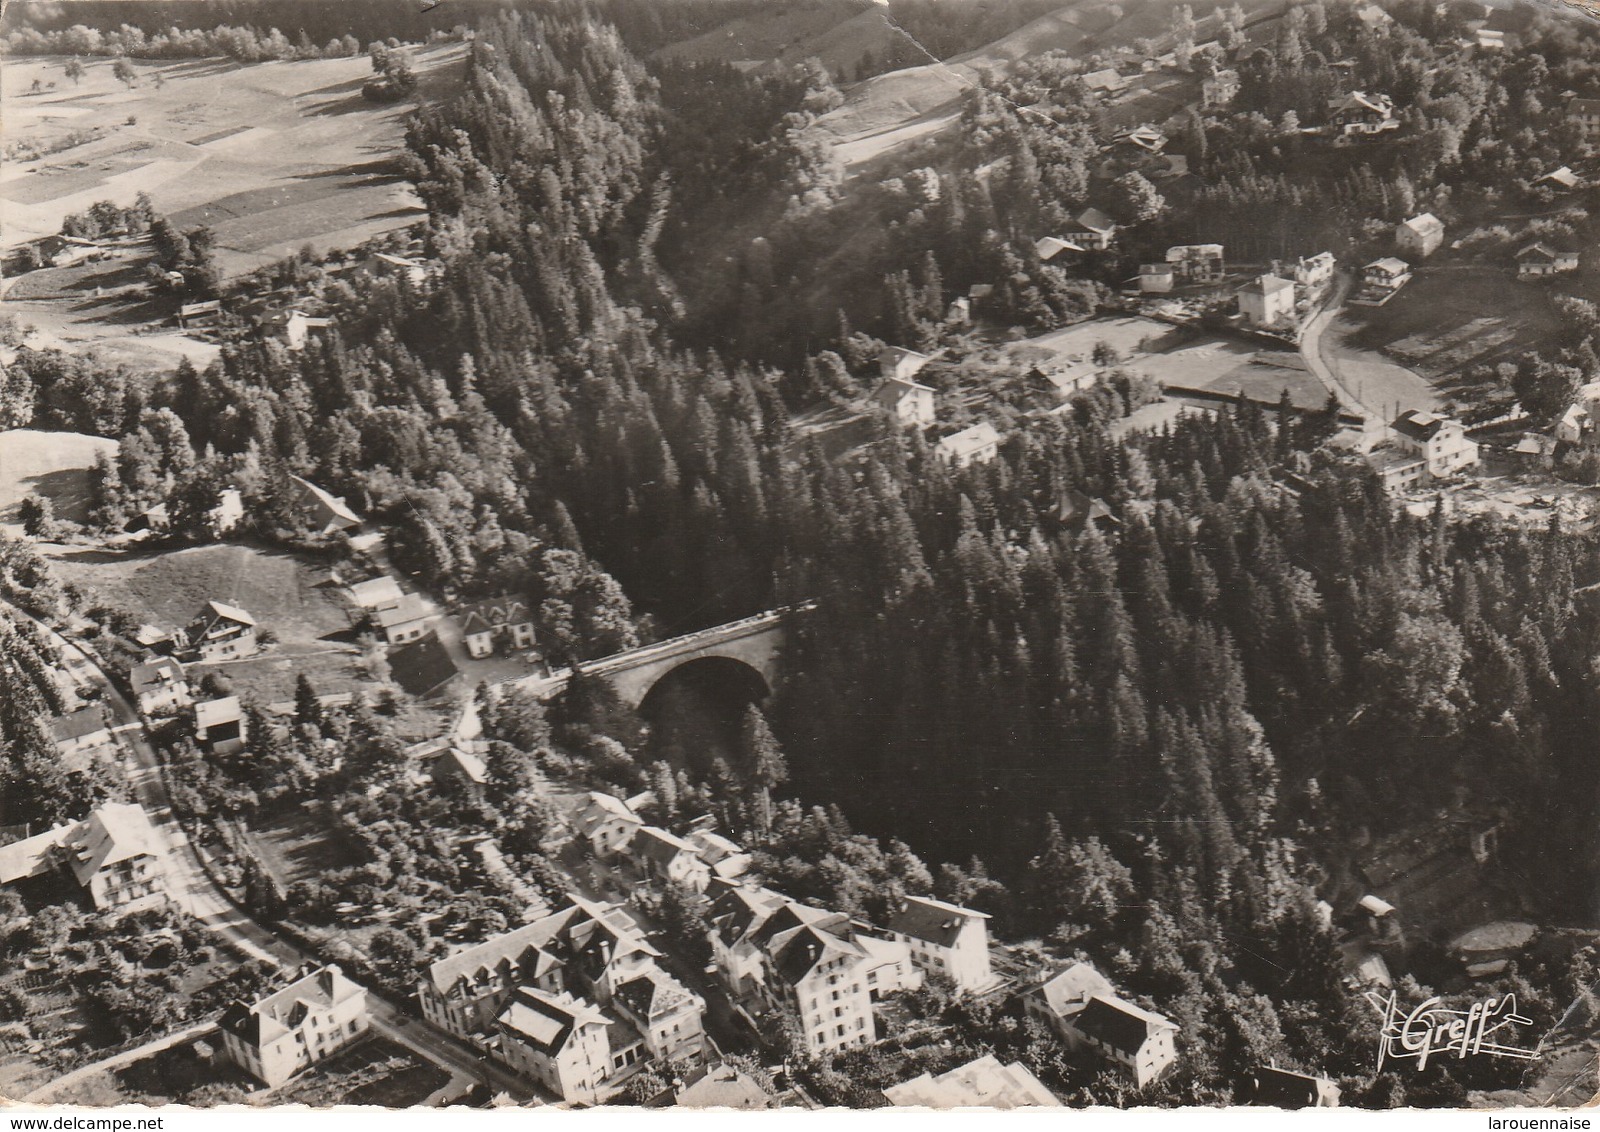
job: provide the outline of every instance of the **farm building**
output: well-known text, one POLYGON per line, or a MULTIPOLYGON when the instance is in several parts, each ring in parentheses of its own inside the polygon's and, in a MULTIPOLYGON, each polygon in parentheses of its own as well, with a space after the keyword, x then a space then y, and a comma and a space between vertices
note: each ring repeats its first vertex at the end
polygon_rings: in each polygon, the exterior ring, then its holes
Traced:
POLYGON ((1516 253, 1517 272, 1520 278, 1539 277, 1577 271, 1579 267, 1579 252, 1557 249, 1543 242, 1536 242, 1523 248, 1516 253))
POLYGON ((315 532, 326 535, 359 527, 362 521, 345 503, 343 498, 334 496, 322 488, 298 476, 290 475, 291 487, 291 502, 306 527, 315 532))

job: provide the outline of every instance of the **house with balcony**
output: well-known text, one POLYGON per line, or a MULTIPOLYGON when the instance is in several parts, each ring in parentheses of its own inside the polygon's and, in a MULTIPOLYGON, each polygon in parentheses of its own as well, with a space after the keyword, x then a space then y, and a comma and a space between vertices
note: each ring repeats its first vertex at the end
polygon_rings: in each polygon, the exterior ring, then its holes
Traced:
POLYGON ((1340 141, 1369 139, 1400 128, 1401 122, 1395 117, 1393 100, 1389 95, 1356 91, 1329 100, 1329 131, 1340 141))
POLYGON ((259 652, 256 621, 249 613, 240 608, 216 601, 209 601, 201 612, 183 631, 189 657, 208 663, 247 658, 259 652))
POLYGON ((1515 256, 1518 278, 1536 278, 1577 271, 1581 265, 1578 251, 1559 249, 1541 241, 1531 244, 1519 250, 1515 256))
POLYGON ((1108 249, 1115 240, 1117 229, 1115 222, 1101 210, 1091 207, 1081 211, 1066 227, 1066 237, 1071 243, 1086 249, 1100 251, 1108 249))
POLYGON ((133 912, 161 904, 168 898, 164 841, 141 806, 134 804, 108 803, 95 810, 83 821, 61 825, 45 832, 0 847, 0 887, 61 871, 71 875, 78 885, 87 891, 94 906, 103 911, 133 912))
POLYGON ((1165 255, 1166 262, 1171 266, 1178 280, 1185 283, 1208 283, 1220 280, 1224 273, 1224 246, 1220 244, 1175 245, 1168 248, 1165 255))

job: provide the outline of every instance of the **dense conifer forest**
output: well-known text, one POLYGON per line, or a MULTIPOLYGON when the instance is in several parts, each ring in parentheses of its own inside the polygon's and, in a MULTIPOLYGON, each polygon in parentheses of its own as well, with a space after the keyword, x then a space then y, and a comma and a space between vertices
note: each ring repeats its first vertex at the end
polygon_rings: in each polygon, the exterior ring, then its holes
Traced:
MULTIPOLYGON (((1594 535, 1398 513, 1364 464, 1324 447, 1334 419, 1243 410, 1115 439, 1132 393, 1127 379, 1008 436, 992 464, 952 470, 918 437, 883 426, 863 453, 838 461, 791 428, 796 409, 861 392, 880 342, 930 347, 948 295, 996 278, 1002 319, 1041 328, 1093 313, 1107 297, 1098 276, 1071 277, 1025 253, 1033 237, 1089 201, 1087 160, 1095 145, 1082 86, 1039 64, 973 94, 961 130, 973 167, 1005 157, 1003 175, 917 174, 872 188, 866 213, 835 210, 843 177, 814 122, 841 97, 820 67, 761 77, 720 65, 645 65, 628 32, 576 8, 492 15, 472 39, 460 97, 416 112, 404 165, 430 210, 424 240, 439 271, 427 286, 325 284, 337 330, 297 354, 264 337, 231 342, 218 365, 142 385, 25 348, 18 358, 41 424, 130 436, 121 464, 100 469, 101 509, 124 515, 164 477, 180 478, 198 515, 224 483, 239 486, 270 528, 287 474, 307 475, 381 520, 397 565, 443 593, 530 592, 556 659, 575 660, 809 598, 819 608, 798 624, 784 683, 767 707, 794 799, 744 832, 798 894, 868 908, 872 883, 908 883, 921 864, 868 862, 852 828, 935 863, 940 892, 996 913, 1007 934, 1048 937, 1098 956, 1183 1026, 1192 1057, 1171 1096, 1215 1100, 1232 1066, 1269 1059, 1356 1073, 1371 1022, 1340 988, 1334 939, 1315 914, 1316 893, 1355 866, 1351 846, 1455 812, 1501 825, 1501 874, 1543 922, 1592 926, 1599 915, 1600 545, 1594 535), (1119 528, 1069 531, 1057 515, 1069 490, 1106 501, 1119 528), (1046 125, 1014 109, 1056 96, 1046 125), (851 289, 827 293, 845 249, 851 289)), ((1228 233, 1300 217, 1313 199, 1338 232, 1439 199, 1442 164, 1471 187, 1536 152, 1541 83, 1594 84, 1600 52, 1557 35, 1539 76, 1507 63, 1501 85, 1447 71, 1427 86, 1428 17, 1399 5, 1413 51, 1397 62, 1354 50, 1359 75, 1414 92, 1417 144, 1386 170, 1289 172, 1293 156, 1240 124, 1198 139, 1212 175, 1195 197, 1228 233)), ((1321 104, 1310 50, 1249 61, 1242 78, 1273 119, 1321 104)), ((1449 1064, 1409 1082, 1414 1100, 1448 1102, 1511 1073, 1498 1063, 1449 1064)), ((21 638, 0 646, 16 696, 0 696, 7 739, 28 744, 14 706, 50 694, 21 638)), ((1150 245, 1196 235, 1131 184, 1117 206, 1150 245)), ((1512 974, 1545 1023, 1573 994, 1573 972, 1512 974)), ((1546 359, 1575 367, 1600 325, 1580 319, 1546 359)), ((1298 34, 1314 44, 1349 34, 1340 10, 1298 34)), ((1367 1100, 1393 1103, 1392 1078, 1367 1100)))

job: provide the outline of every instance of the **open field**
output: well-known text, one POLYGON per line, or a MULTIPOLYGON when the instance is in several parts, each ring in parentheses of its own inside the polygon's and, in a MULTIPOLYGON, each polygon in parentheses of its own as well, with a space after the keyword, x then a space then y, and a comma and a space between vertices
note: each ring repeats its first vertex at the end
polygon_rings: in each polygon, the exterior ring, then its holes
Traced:
POLYGON ((53 564, 63 581, 73 582, 114 603, 127 606, 162 628, 173 629, 187 624, 209 599, 242 607, 286 644, 310 644, 349 630, 345 607, 332 586, 325 584, 326 573, 285 552, 265 550, 237 544, 218 544, 148 555, 81 550, 59 553, 53 564))
MULTIPOLYGON (((869 79, 847 90, 845 103, 820 119, 820 124, 835 140, 838 156, 852 169, 908 142, 947 131, 956 122, 963 93, 976 85, 981 72, 1005 73, 1014 63, 1052 51, 1063 51, 1093 61, 1096 66, 1111 65, 1106 53, 1144 38, 1165 39, 1171 22, 1171 7, 1162 0, 1128 0, 1115 4, 1092 0, 1068 0, 1061 7, 978 49, 927 65, 905 68, 869 79), (914 122, 922 128, 906 130, 914 122)), ((1179 85, 1193 85, 1190 76, 1149 74, 1139 78, 1107 107, 1107 125, 1119 126, 1162 121, 1181 106, 1179 85)), ((1242 5, 1255 18, 1272 6, 1253 0, 1242 5)), ((1201 39, 1210 25, 1203 22, 1201 39)))
POLYGON ((109 259, 35 271, 6 280, 4 311, 26 330, 25 345, 37 349, 57 348, 94 359, 105 367, 125 366, 136 372, 166 372, 186 358, 202 369, 220 356, 220 346, 158 325, 177 311, 178 298, 151 295, 146 278, 147 244, 132 244, 117 249, 109 259))
MULTIPOLYGON (((4 240, 7 246, 59 230, 62 218, 104 198, 129 206, 140 191, 149 193, 157 212, 184 226, 208 224, 216 231, 218 264, 230 276, 273 261, 309 243, 321 250, 356 244, 421 218, 423 209, 410 186, 393 172, 391 161, 401 150, 406 103, 376 104, 361 98, 360 87, 371 75, 370 61, 362 57, 240 65, 226 60, 134 61, 138 83, 126 88, 112 76, 112 59, 88 59, 81 84, 65 78, 62 58, 34 57, 9 60, 0 83, 7 109, 7 142, 15 156, 0 173, 0 201, 4 201, 4 240)), ((424 97, 443 92, 454 80, 462 46, 423 47, 413 53, 424 97)))
POLYGON ((361 863, 361 859, 338 838, 330 834, 329 820, 315 808, 303 808, 286 812, 269 822, 265 817, 260 818, 248 835, 249 841, 276 882, 286 889, 297 881, 315 877, 329 871, 361 863))
POLYGON ((839 82, 849 81, 865 52, 881 55, 899 35, 891 26, 885 10, 875 6, 851 16, 843 4, 788 3, 772 6, 756 14, 730 20, 697 37, 672 44, 657 53, 658 58, 682 62, 776 62, 789 66, 816 57, 839 82))
POLYGON ((1346 314, 1331 332, 1345 346, 1380 351, 1434 383, 1446 396, 1465 387, 1465 371, 1471 367, 1513 359, 1521 352, 1549 340, 1560 324, 1547 287, 1537 282, 1518 282, 1511 273, 1482 268, 1449 266, 1424 271, 1385 306, 1346 314))
POLYGON ((85 519, 88 503, 88 471, 93 467, 100 451, 115 457, 119 446, 117 441, 83 434, 22 429, 0 432, 0 530, 12 536, 20 533, 20 524, 16 522, 16 509, 21 500, 31 495, 38 495, 51 500, 56 518, 77 521, 85 519))

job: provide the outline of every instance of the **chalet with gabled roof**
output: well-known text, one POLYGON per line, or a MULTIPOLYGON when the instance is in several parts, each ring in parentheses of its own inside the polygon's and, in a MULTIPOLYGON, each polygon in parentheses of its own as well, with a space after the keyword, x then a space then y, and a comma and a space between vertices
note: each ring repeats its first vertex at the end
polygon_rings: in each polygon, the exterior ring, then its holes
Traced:
POLYGON ((157 905, 166 900, 165 843, 142 807, 135 804, 108 803, 93 811, 85 821, 61 825, 44 833, 0 847, 0 885, 9 885, 61 869, 71 874, 80 887, 86 889, 96 909, 132 912, 157 905))
POLYGON ((1067 227, 1067 238, 1076 245, 1090 250, 1104 250, 1109 248, 1115 239, 1117 226, 1113 220, 1099 209, 1090 207, 1079 213, 1067 227))
POLYGON ((189 655, 203 662, 211 662, 239 659, 255 655, 259 650, 256 621, 249 613, 237 607, 211 600, 184 631, 189 655))
POLYGON ((363 520, 346 505, 343 498, 334 496, 322 488, 299 476, 289 475, 291 487, 290 501, 304 526, 317 534, 326 535, 359 527, 363 520))
POLYGON ((1541 241, 1523 247, 1515 255, 1519 278, 1540 277, 1577 271, 1580 264, 1578 252, 1556 248, 1541 241))
POLYGON ((1355 91, 1328 101, 1330 128, 1335 136, 1344 140, 1374 137, 1399 128, 1401 124, 1394 114, 1394 103, 1389 95, 1355 91))

